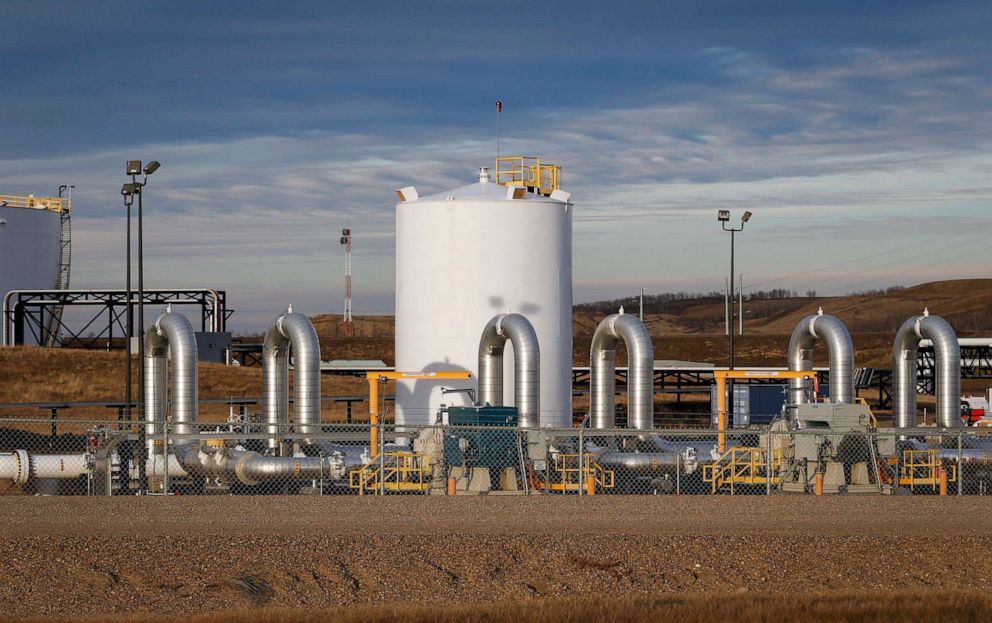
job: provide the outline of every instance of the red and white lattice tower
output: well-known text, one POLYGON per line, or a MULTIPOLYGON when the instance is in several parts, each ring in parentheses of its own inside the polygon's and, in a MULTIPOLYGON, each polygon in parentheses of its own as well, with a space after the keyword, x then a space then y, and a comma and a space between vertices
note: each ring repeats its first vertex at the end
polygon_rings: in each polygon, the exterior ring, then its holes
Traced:
POLYGON ((352 270, 351 266, 352 250, 352 237, 350 228, 343 228, 341 234, 340 243, 345 246, 345 289, 344 322, 348 324, 349 334, 351 333, 352 319, 352 270))

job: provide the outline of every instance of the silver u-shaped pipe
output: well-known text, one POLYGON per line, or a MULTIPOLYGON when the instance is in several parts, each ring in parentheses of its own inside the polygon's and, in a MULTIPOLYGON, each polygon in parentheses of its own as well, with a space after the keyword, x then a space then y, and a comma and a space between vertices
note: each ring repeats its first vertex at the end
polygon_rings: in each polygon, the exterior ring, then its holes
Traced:
MULTIPOLYGON (((813 369, 813 348, 818 340, 824 340, 828 348, 830 380, 830 402, 849 404, 855 401, 854 378, 854 348, 850 334, 843 322, 834 316, 823 314, 822 309, 816 314, 805 317, 796 326, 791 336, 788 353, 790 371, 809 371, 813 369)), ((808 381, 804 379, 789 379, 791 404, 804 404, 809 402, 806 391, 808 381)))
POLYGON ((165 449, 155 443, 162 439, 164 422, 168 411, 167 386, 167 356, 170 350, 172 359, 172 398, 171 417, 173 424, 172 432, 179 434, 191 434, 197 432, 196 427, 198 407, 198 351, 194 331, 188 319, 170 308, 159 316, 146 333, 144 354, 146 441, 150 457, 154 451, 160 453, 165 449))
POLYGON ((613 428, 615 424, 615 389, 616 351, 620 339, 626 344, 628 355, 628 427, 635 429, 650 429, 654 427, 654 354, 652 341, 646 326, 635 316, 620 313, 608 316, 599 323, 593 337, 590 357, 591 383, 590 392, 590 412, 592 428, 601 429, 613 428))
MULTIPOLYGON (((318 337, 312 323, 305 315, 293 312, 292 307, 275 319, 264 336, 262 361, 263 367, 263 411, 266 424, 267 446, 270 450, 279 450, 281 443, 281 438, 288 430, 289 397, 288 386, 289 358, 291 349, 294 357, 294 418, 297 432, 306 435, 318 433, 321 416, 320 383, 320 350, 318 337)), ((302 440, 304 444, 311 444, 313 439, 307 438, 302 440)))
POLYGON ((514 366, 514 402, 518 412, 518 426, 527 428, 540 426, 540 353, 537 335, 533 326, 523 315, 515 314, 497 314, 486 325, 481 336, 478 355, 479 373, 478 379, 479 395, 478 399, 481 404, 503 405, 503 358, 505 343, 508 338, 513 346, 514 366))
POLYGON ((908 318, 898 330, 893 347, 893 419, 895 428, 913 428, 916 424, 917 390, 917 353, 920 341, 925 338, 930 339, 934 345, 935 361, 936 416, 938 425, 942 427, 959 427, 962 423, 960 416, 960 347, 954 330, 943 318, 930 315, 926 309, 923 315, 908 318))
MULTIPOLYGON (((172 360, 172 416, 175 434, 196 434, 198 398, 197 393, 197 351, 195 335, 189 321, 182 315, 168 310, 158 318, 146 334, 145 351, 147 429, 150 450, 154 448, 154 441, 160 439, 168 404, 166 392, 167 354, 171 348, 172 360)), ((219 477, 249 485, 289 479, 311 479, 336 476, 331 464, 322 457, 273 457, 234 448, 209 448, 199 441, 177 442, 174 448, 175 459, 183 472, 204 477, 219 477)), ((319 347, 313 327, 307 318, 290 311, 278 318, 267 334, 263 352, 269 355, 267 372, 282 371, 281 377, 270 373, 266 378, 286 379, 288 375, 288 352, 291 344, 295 350, 297 366, 296 397, 298 425, 303 432, 314 432, 313 427, 319 424, 319 347)), ((153 473, 159 473, 156 468, 160 463, 149 463, 153 473)))

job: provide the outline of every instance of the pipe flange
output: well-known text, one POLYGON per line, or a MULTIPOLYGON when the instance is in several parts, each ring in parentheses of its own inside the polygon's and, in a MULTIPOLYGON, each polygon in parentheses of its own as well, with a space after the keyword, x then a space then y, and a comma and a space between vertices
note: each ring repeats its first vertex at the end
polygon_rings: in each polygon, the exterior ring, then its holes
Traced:
POLYGON ((30 477, 30 465, 29 456, 26 450, 22 449, 16 449, 12 452, 15 462, 15 473, 13 483, 18 485, 27 483, 30 477))

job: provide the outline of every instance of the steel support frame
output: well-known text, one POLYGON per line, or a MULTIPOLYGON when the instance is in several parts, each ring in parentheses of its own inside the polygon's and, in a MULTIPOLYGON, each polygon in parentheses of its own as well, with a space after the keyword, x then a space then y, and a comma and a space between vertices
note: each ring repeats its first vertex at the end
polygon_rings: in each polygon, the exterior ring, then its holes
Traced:
MULTIPOLYGON (((2 299, 3 346, 23 345, 29 337, 34 343, 89 347, 97 344, 109 350, 115 348, 114 338, 126 336, 127 290, 12 290, 2 299), (66 307, 86 307, 95 308, 94 312, 85 319, 81 327, 71 326, 55 313, 66 307)), ((226 308, 226 291, 211 289, 156 289, 144 291, 144 305, 200 306, 200 331, 226 331, 227 320, 233 312, 226 308)), ((132 314, 139 300, 137 292, 132 292, 132 314)))

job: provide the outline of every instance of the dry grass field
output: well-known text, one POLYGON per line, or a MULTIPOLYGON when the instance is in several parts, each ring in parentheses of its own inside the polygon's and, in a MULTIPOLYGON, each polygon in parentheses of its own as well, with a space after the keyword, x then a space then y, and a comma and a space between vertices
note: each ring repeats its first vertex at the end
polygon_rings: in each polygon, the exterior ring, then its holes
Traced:
MULTIPOLYGON (((125 353, 72 349, 48 349, 33 347, 0 348, 0 403, 31 402, 101 402, 121 400, 124 393, 125 353)), ((203 362, 199 366, 199 394, 201 399, 228 399, 238 397, 259 397, 262 393, 261 367, 239 367, 203 362)), ((368 395, 367 382, 349 377, 322 377, 322 391, 323 395, 368 395)), ((60 412, 60 418, 79 419, 110 419, 116 417, 116 412, 106 408, 74 408, 60 412)), ((202 421, 222 420, 228 416, 228 406, 220 404, 202 406, 202 421)), ((345 418, 345 407, 328 403, 325 407, 325 420, 334 421, 345 418)), ((32 417, 46 417, 48 412, 35 409, 4 410, 2 414, 32 417)), ((137 397, 137 362, 136 358, 132 364, 132 390, 137 397)))

